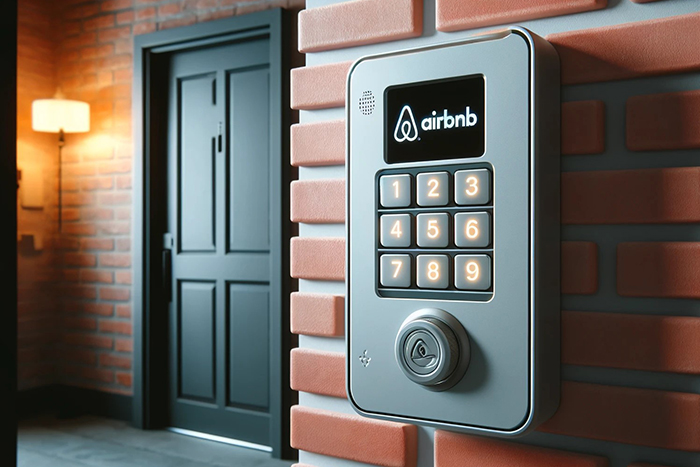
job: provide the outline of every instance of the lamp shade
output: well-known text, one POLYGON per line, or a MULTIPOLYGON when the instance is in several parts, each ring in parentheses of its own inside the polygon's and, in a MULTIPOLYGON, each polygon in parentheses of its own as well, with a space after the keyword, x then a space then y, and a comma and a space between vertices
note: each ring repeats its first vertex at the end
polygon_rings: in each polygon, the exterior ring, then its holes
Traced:
POLYGON ((32 102, 32 127, 34 131, 53 133, 59 133, 61 129, 66 133, 75 133, 88 132, 90 129, 90 108, 88 103, 74 100, 62 99, 39 99, 32 102))

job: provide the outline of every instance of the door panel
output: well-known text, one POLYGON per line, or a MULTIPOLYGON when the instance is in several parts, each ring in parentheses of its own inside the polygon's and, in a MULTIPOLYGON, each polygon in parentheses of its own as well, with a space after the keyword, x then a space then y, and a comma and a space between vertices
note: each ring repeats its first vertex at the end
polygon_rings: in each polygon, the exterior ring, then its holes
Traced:
POLYGON ((265 68, 232 73, 228 77, 228 85, 230 117, 230 134, 235 135, 231 140, 230 169, 230 205, 229 218, 230 226, 229 251, 269 250, 269 97, 269 69, 265 68))
POLYGON ((267 410, 269 406, 269 375, 267 370, 269 358, 269 287, 265 285, 229 284, 229 307, 230 337, 229 360, 230 364, 229 399, 230 404, 258 409, 267 410))
POLYGON ((212 402, 215 398, 215 352, 216 344, 214 332, 215 310, 216 312, 215 299, 216 286, 214 282, 202 282, 182 281, 179 285, 179 321, 180 337, 179 348, 180 368, 179 372, 180 386, 180 397, 212 402))
POLYGON ((267 445, 270 441, 270 283, 272 267, 270 263, 270 88, 267 38, 173 54, 170 65, 170 79, 168 181, 168 224, 176 245, 172 255, 173 301, 170 305, 170 377, 169 416, 171 426, 267 445))
POLYGON ((180 166, 180 251, 215 251, 215 198, 214 167, 215 148, 212 127, 216 121, 215 74, 179 79, 179 122, 180 152, 179 156, 180 166), (201 135, 211 135, 210 139, 201 135))

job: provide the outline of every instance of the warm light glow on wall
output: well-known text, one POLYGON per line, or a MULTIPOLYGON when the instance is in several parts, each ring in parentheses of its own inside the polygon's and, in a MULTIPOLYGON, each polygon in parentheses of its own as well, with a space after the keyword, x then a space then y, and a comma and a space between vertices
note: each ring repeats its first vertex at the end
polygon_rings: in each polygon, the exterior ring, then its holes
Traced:
POLYGON ((39 99, 32 102, 32 127, 34 131, 54 133, 59 133, 62 129, 64 133, 77 133, 88 132, 90 129, 90 108, 88 103, 74 100, 62 99, 39 99))

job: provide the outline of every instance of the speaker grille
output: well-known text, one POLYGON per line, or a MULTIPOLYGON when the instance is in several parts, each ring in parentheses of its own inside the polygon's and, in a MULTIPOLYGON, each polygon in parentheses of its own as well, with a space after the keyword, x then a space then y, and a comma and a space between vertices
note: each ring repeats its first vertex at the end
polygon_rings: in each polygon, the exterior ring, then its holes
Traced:
POLYGON ((375 98, 372 91, 363 91, 362 95, 359 100, 359 109, 363 115, 371 115, 375 108, 375 98))

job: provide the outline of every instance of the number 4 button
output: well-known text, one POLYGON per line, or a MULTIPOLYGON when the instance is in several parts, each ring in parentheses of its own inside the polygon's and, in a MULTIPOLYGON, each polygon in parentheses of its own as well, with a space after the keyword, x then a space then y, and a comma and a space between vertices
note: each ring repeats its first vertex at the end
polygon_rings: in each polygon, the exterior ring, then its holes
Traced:
POLYGON ((464 170, 455 172, 455 203, 459 205, 484 205, 489 203, 491 199, 491 175, 488 169, 476 169, 472 170, 464 170))

